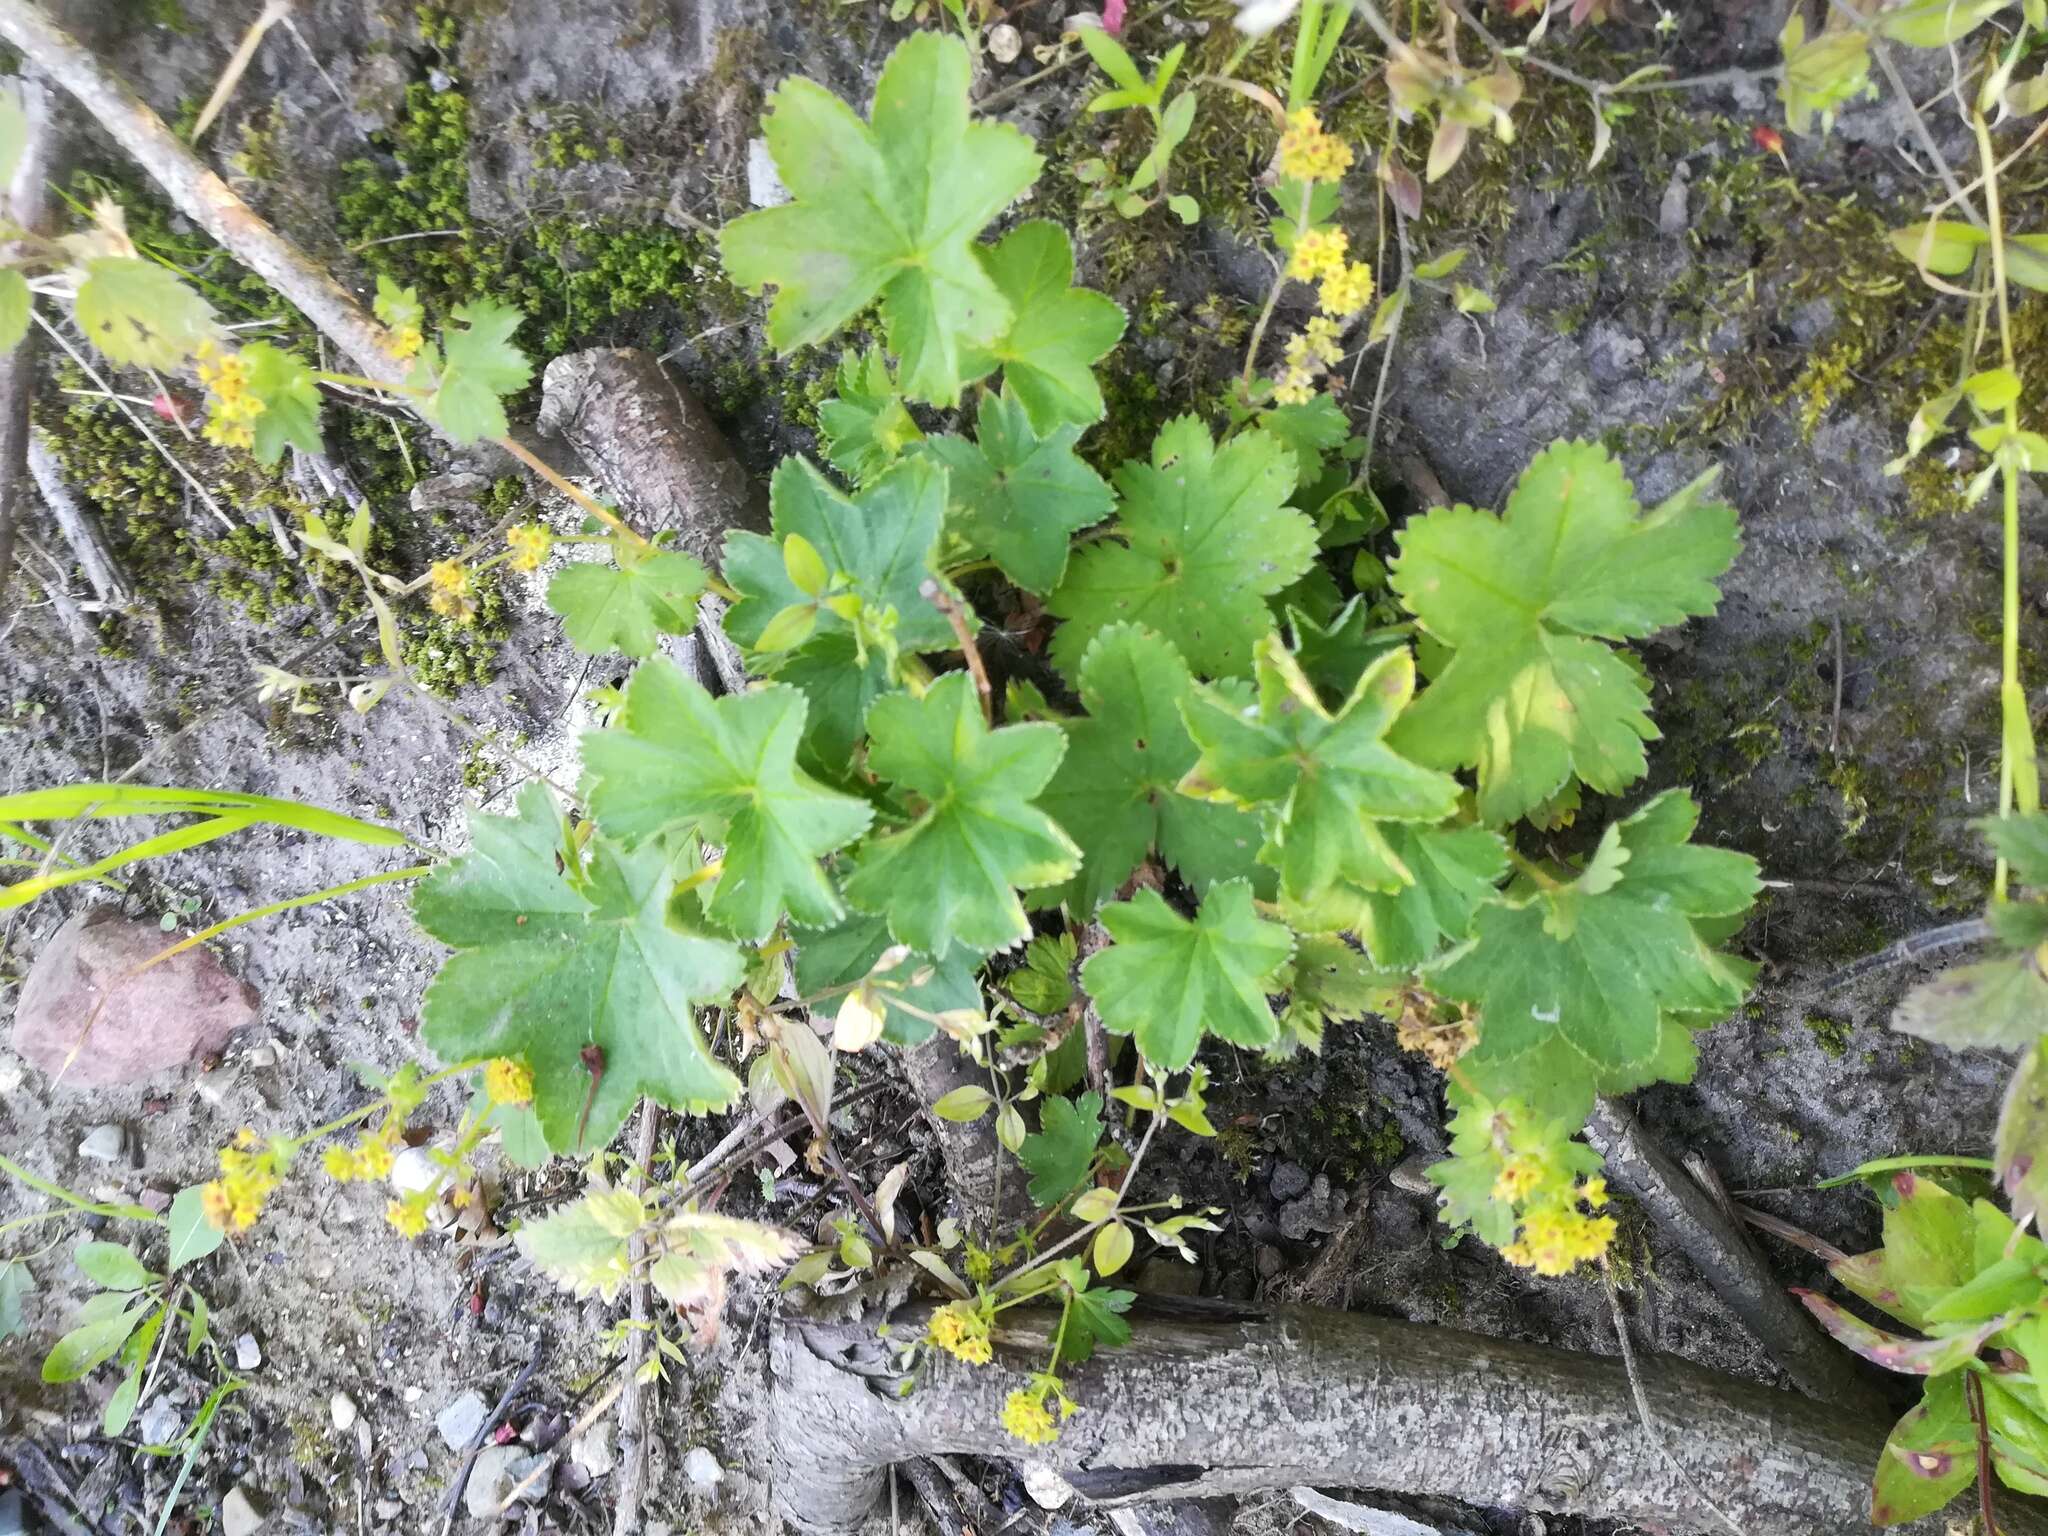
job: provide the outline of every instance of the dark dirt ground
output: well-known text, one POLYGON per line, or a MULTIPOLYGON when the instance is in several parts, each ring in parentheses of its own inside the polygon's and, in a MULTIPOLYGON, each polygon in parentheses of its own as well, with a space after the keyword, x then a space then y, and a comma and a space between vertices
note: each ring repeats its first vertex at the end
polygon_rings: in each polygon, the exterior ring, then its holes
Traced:
MULTIPOLYGON (((1748 541, 1719 614, 1647 649, 1661 726, 1651 785, 1690 783, 1705 805, 1704 835, 1758 856, 1773 887, 1740 947, 1765 965, 1753 1004, 1704 1038, 1697 1082, 1644 1095, 1643 1114, 1668 1145, 1704 1152, 1736 1192, 1852 1250, 1875 1233, 1867 1200, 1803 1187, 1875 1155, 1984 1149, 2005 1063, 1916 1045, 1884 1027, 1903 973, 1824 994, 1834 967, 1978 903, 1987 867, 1966 826, 1996 801, 1997 525, 1961 502, 1968 460, 1884 478, 1915 402, 1945 381, 1947 311, 1882 243, 1926 185, 1889 102, 1849 111, 1832 142, 1790 141, 1793 180, 1749 136, 1779 113, 1757 84, 1642 98, 1594 173, 1584 98, 1533 76, 1519 147, 1481 142, 1430 197, 1415 239, 1425 255, 1463 244, 1499 312, 1474 320, 1425 295, 1398 341, 1382 438, 1396 516, 1431 475, 1454 496, 1492 505, 1535 450, 1560 433, 1607 438, 1652 501, 1718 462, 1748 541)), ((355 281, 390 269, 438 299, 525 286, 535 349, 629 341, 668 355, 756 471, 807 447, 831 358, 768 359, 756 306, 719 280, 702 232, 747 206, 746 146, 767 87, 798 70, 858 99, 905 28, 868 0, 578 0, 418 11, 398 0, 310 0, 265 45, 208 151, 261 210, 355 281)), ((309 720, 256 700, 251 667, 298 651, 326 620, 257 534, 222 542, 137 440, 53 370, 39 412, 143 588, 138 606, 89 638, 46 597, 59 583, 31 549, 36 602, 0 624, 0 783, 9 789, 118 775, 289 795, 391 821, 430 846, 459 840, 463 804, 504 795, 529 762, 566 779, 583 692, 614 677, 572 655, 523 578, 507 580, 494 659, 437 707, 405 700, 309 720)), ((509 1254, 390 1233, 371 1194, 304 1177, 204 1277, 221 1339, 254 1333, 264 1358, 223 1416, 188 1494, 187 1530, 239 1484, 280 1514, 272 1529, 427 1530, 453 1465, 432 1418, 465 1389, 493 1397, 538 1350, 535 1415, 564 1409, 600 1375, 606 1308, 569 1302, 509 1254), (359 1405, 368 1437, 333 1429, 333 1393, 359 1405)), ((1609 1353, 1615 1340, 1597 1278, 1533 1282, 1471 1242, 1445 1250, 1430 1201, 1394 1170, 1442 1147, 1439 1079, 1372 1024, 1334 1033, 1322 1057, 1275 1067, 1217 1059, 1217 1144, 1177 1143, 1159 1165, 1230 1214, 1203 1248, 1202 1290, 1297 1296, 1609 1353), (1353 1193, 1348 1217, 1321 1210, 1320 1190, 1353 1193)), ((411 1020, 437 959, 391 894, 372 893, 240 930, 221 949, 264 997, 263 1018, 213 1071, 106 1094, 55 1087, 0 1053, 0 1148, 45 1176, 111 1196, 199 1181, 236 1125, 306 1127, 360 1101, 348 1063, 414 1060, 411 1020), (135 1167, 82 1163, 80 1138, 109 1120, 132 1129, 135 1167)), ((1254 233, 1260 131, 1250 103, 1215 92, 1184 155, 1207 213, 1197 230, 1086 215, 1079 279, 1113 290, 1134 316, 1090 451, 1113 463, 1172 412, 1213 400, 1271 275, 1254 233)), ((648 1531, 761 1525, 762 1483, 748 1456, 759 1321, 743 1301, 717 1354, 662 1393, 648 1531), (708 1492, 683 1475, 684 1452, 704 1446, 728 1471, 708 1492)), ((0 1348, 0 1436, 33 1435, 118 1531, 158 1508, 171 1468, 95 1434, 108 1381, 44 1389, 34 1366, 80 1297, 62 1245, 33 1258, 28 1340, 0 1348)), ((139 875, 130 906, 194 925, 380 867, 372 850, 256 832, 139 875)), ((167 116, 202 100, 255 5, 195 0, 79 0, 63 9, 167 116)), ((1772 62, 1781 6, 1729 0, 1683 8, 1667 37, 1640 15, 1564 45, 1576 68, 1612 79, 1653 57, 1684 73, 1772 62)), ((1773 1369, 1685 1264, 1635 1223, 1621 1249, 1638 1343, 1769 1380, 1773 1369)), ((1031 210, 1072 216, 1074 157, 1142 153, 1111 122, 1086 117, 1078 68, 1021 89, 1002 108, 1053 160, 1031 210)), ((373 494, 394 566, 415 570, 495 520, 495 506, 411 514, 403 465, 373 426, 337 450, 373 494)), ((934 1164, 906 1096, 874 1103, 858 1165, 878 1171, 916 1149, 924 1200, 940 1205, 934 1164)), ((1221 5, 1198 0, 1139 16, 1137 45, 1224 48, 1221 5)), ((609 1529, 606 1477, 563 1480, 527 1529, 609 1529)), ((72 890, 5 924, 0 988, 19 976, 82 895, 72 890)), ((1383 131, 1384 93, 1353 47, 1332 68, 1354 134, 1383 131)), ((1022 82, 1068 7, 1028 0, 1011 11, 1026 51, 980 89, 1022 82)), ((277 490, 200 453, 193 464, 260 531, 277 490)), ((2027 590, 2048 590, 2040 499, 2025 502, 2027 590)), ((525 1203, 574 1184, 570 1170, 506 1176, 502 1198, 525 1203)), ((81 158, 134 200, 137 183, 111 147, 81 134, 81 158)), ((361 628, 302 665, 346 672, 361 628)), ((469 649, 428 625, 416 637, 429 663, 469 649)), ((2028 355, 2048 345, 2039 298, 2020 313, 2028 355)), ((1536 1530, 1471 1510, 1442 1529, 1536 1530)), ((1346 209, 1355 247, 1374 242, 1374 207, 1346 209)), ((186 1413, 212 1384, 203 1371, 169 1388, 186 1413)), ((768 1209, 788 1221, 810 1202, 798 1179, 768 1209)), ((1787 1284, 1815 1278, 1811 1260, 1774 1249, 1787 1284)), ((1243 1512, 1260 1529, 1297 1518, 1284 1501, 1243 1512)), ((1372 352, 1352 394, 1362 421, 1380 359, 1372 352)), ((419 437, 419 471, 456 468, 419 437)), ((438 1100, 421 1118, 445 1129, 460 1106, 438 1100)), ((5 1187, 0 1220, 35 1205, 5 1187)), ((1148 1266, 1144 1285, 1189 1283, 1148 1266)))

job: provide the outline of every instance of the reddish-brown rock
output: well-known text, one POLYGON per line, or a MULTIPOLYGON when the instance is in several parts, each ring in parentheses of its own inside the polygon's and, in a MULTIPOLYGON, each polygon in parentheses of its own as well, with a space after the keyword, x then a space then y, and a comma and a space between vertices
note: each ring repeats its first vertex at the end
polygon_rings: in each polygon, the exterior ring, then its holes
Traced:
POLYGON ((128 974, 176 940, 154 925, 127 920, 112 906, 99 906, 74 916, 56 933, 33 964, 21 991, 13 1032, 13 1049, 42 1072, 82 1089, 137 1082, 224 1047, 232 1032, 256 1020, 259 1000, 253 988, 229 975, 210 952, 194 947, 137 975, 128 974))

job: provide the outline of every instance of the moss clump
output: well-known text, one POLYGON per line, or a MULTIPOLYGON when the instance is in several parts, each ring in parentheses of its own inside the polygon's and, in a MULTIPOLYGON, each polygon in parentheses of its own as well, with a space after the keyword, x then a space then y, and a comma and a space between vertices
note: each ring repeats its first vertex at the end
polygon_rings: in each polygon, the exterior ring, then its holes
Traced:
MULTIPOLYGON (((510 633, 510 616, 496 571, 475 578, 476 613, 467 623, 424 612, 408 616, 401 654, 406 667, 420 685, 441 696, 452 696, 463 688, 488 683, 494 675, 497 652, 510 633)), ((383 665, 380 657, 367 663, 374 668, 383 665)))
POLYGON ((1817 1048, 1831 1059, 1839 1059, 1846 1055, 1853 1030, 1852 1024, 1818 1014, 1810 1014, 1804 1020, 1805 1027, 1812 1033, 1817 1048))

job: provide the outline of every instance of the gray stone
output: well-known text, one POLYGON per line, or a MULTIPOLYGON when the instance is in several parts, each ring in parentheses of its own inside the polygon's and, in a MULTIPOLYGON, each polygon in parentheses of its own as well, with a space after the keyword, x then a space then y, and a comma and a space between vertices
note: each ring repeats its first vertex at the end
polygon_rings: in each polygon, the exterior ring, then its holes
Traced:
POLYGON ((484 1448, 474 1462, 465 1492, 465 1506, 472 1516, 479 1519, 494 1519, 499 1505, 507 1499, 518 1480, 512 1468, 527 1455, 525 1447, 514 1442, 484 1448))
POLYGON ((481 1396, 473 1390, 464 1393, 446 1406, 436 1417, 436 1427, 444 1443, 451 1450, 460 1452, 465 1449, 482 1429, 488 1416, 488 1408, 481 1396))
POLYGON ((345 1392, 335 1392, 330 1400, 330 1412, 333 1425, 338 1433, 348 1433, 356 1424, 359 1414, 357 1406, 345 1392))
POLYGON ((399 1500, 386 1498, 374 1501, 373 1512, 380 1521, 394 1521, 404 1513, 405 1505, 399 1500))
POLYGON ((782 181, 765 137, 755 137, 748 142, 747 173, 750 204, 757 208, 780 206, 791 202, 792 195, 782 181))
POLYGON ((1431 1154, 1417 1153, 1404 1158, 1390 1173, 1389 1180, 1395 1187, 1407 1193, 1433 1197, 1440 1193, 1440 1187, 1427 1177, 1426 1170, 1441 1158, 1431 1154))
POLYGON ((416 513, 432 513, 462 509, 478 504, 490 488, 490 479, 474 471, 456 470, 423 478, 415 483, 410 494, 410 509, 416 513))
POLYGON ((236 1365, 239 1370, 248 1371, 255 1370, 262 1364, 263 1356, 259 1343, 252 1333, 244 1332, 236 1338, 234 1346, 236 1365))
POLYGON ((98 906, 77 914, 63 925, 38 955, 21 990, 12 1037, 13 1049, 39 1070, 67 1086, 86 1089, 140 1081, 223 1048, 232 1034, 257 1018, 259 997, 251 987, 227 974, 216 957, 203 948, 190 949, 143 972, 136 969, 164 949, 167 939, 157 924, 127 921, 113 906, 98 906))
POLYGON ((162 1395, 158 1395, 143 1409, 139 1418, 137 1431, 143 1444, 157 1446, 170 1444, 177 1436, 182 1428, 183 1416, 179 1408, 162 1395))
POLYGON ((609 1420, 600 1420, 570 1444, 571 1459, 594 1478, 603 1476, 612 1471, 615 1465, 612 1437, 612 1427, 609 1420))
POLYGON ((1075 1491, 1053 1468, 1041 1462, 1031 1462, 1023 1468, 1022 1483, 1026 1493, 1038 1507, 1048 1510, 1061 1509, 1074 1499, 1075 1491))
POLYGON ((1270 1184, 1271 1197, 1276 1201, 1283 1202, 1297 1198, 1309 1188, 1311 1177, 1306 1169, 1290 1161, 1283 1161, 1275 1167, 1270 1184))
POLYGON ((221 1504, 221 1536, 253 1536, 265 1527, 269 1516, 263 1505, 239 1484, 230 1491, 221 1504))
POLYGON ((685 1455, 683 1466, 684 1473, 691 1483, 700 1489, 713 1489, 724 1479, 724 1470, 714 1455, 705 1447, 692 1447, 685 1455))
POLYGON ((122 1160, 128 1139, 124 1127, 117 1123, 107 1123, 96 1127, 78 1144, 77 1153, 80 1157, 100 1162, 113 1163, 122 1160))
POLYGON ((1306 1195, 1284 1207, 1278 1216, 1281 1235, 1291 1241, 1305 1241, 1314 1233, 1327 1234, 1339 1230, 1345 1219, 1346 1199, 1342 1193, 1334 1192, 1326 1175, 1318 1174, 1306 1195))
POLYGON ((11 1488, 0 1492, 0 1536, 23 1536, 24 1528, 23 1498, 19 1490, 11 1488))

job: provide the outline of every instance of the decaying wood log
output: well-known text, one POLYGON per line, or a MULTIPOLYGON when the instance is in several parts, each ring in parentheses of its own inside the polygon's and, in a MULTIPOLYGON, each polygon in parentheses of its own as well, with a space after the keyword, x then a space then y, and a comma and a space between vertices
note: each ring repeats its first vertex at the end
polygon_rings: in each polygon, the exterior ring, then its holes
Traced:
MULTIPOLYGON (((1310 1486, 1372 1488, 1454 1497, 1478 1504, 1626 1521, 1672 1535, 1726 1531, 1697 1490, 1703 1488, 1753 1536, 1860 1536, 1867 1531, 1870 1480, 1885 1436, 1883 1426, 1662 1355, 1642 1359, 1643 1384, 1669 1444, 1661 1448, 1639 1422, 1622 1362, 1438 1328, 1333 1311, 1142 1298, 1131 1316, 1133 1340, 1065 1373, 1080 1408, 1054 1444, 1035 1453, 1086 1498, 1109 1504, 1310 1486)), ((807 1536, 845 1536, 874 1506, 892 1462, 945 1453, 1016 1458, 1026 1449, 1000 1426, 1003 1399, 1047 1359, 1053 1314, 1005 1313, 995 1363, 979 1368, 936 1354, 905 1394, 893 1347, 920 1329, 929 1309, 919 1304, 890 1317, 892 1340, 876 1337, 877 1316, 842 1322, 786 1314, 771 1336, 771 1478, 778 1509, 807 1536)), ((2008 1497, 1999 1508, 2007 1536, 2040 1536, 2048 1522, 2008 1497)), ((1933 1536, 1945 1527, 1937 1517, 1898 1529, 1933 1536)))
POLYGON ((115 609, 127 606, 132 599, 132 590, 119 560, 107 543, 96 518, 81 505, 63 480, 61 467, 40 433, 31 434, 26 451, 28 467, 41 499, 58 526, 86 578, 101 603, 115 609))
POLYGON ((766 496, 737 460, 722 434, 679 379, 652 355, 636 348, 603 348, 562 355, 545 367, 539 431, 565 440, 644 533, 674 530, 682 547, 715 570, 721 560, 725 533, 734 528, 769 531, 766 496))

